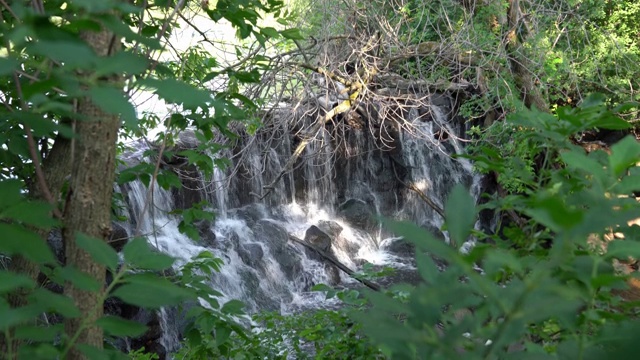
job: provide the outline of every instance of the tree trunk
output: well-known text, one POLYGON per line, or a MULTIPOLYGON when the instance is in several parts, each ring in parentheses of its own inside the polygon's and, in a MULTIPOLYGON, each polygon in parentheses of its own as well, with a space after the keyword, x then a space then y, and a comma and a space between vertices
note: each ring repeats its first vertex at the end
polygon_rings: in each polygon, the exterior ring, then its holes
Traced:
MULTIPOLYGON (((89 254, 77 246, 75 239, 79 232, 103 242, 107 240, 111 231, 111 208, 113 185, 116 167, 115 160, 117 136, 120 122, 118 116, 106 113, 88 99, 84 99, 79 102, 78 111, 83 120, 77 121, 73 160, 68 198, 64 213, 64 227, 63 234, 65 242, 67 265, 72 266, 104 284, 106 267, 94 261, 89 254)), ((101 294, 80 289, 66 282, 64 294, 74 300, 82 315, 78 318, 65 320, 65 330, 70 339, 77 335, 76 341, 67 359, 86 359, 87 357, 78 350, 75 345, 84 344, 100 349, 104 346, 102 329, 95 325, 95 321, 103 315, 103 304, 99 302, 101 294)), ((98 32, 85 32, 80 35, 100 56, 109 56, 118 50, 120 41, 112 32, 105 29, 98 32)), ((101 80, 113 84, 120 79, 114 78, 101 80)))

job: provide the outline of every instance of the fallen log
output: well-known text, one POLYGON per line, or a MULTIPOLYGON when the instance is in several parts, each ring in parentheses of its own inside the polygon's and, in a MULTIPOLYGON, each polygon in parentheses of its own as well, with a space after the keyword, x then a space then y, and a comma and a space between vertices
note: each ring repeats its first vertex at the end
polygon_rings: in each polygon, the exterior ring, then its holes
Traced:
POLYGON ((344 272, 352 278, 358 281, 364 285, 375 291, 379 291, 382 289, 379 285, 364 279, 355 276, 355 272, 350 269, 346 266, 333 257, 332 255, 325 252, 297 237, 293 235, 289 234, 289 239, 296 243, 300 244, 314 251, 318 254, 323 258, 344 272))

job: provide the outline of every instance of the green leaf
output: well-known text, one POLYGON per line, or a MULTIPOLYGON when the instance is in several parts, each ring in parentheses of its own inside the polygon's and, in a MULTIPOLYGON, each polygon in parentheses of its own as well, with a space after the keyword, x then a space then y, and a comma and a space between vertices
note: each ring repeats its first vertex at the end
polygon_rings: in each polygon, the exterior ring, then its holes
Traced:
POLYGON ((607 246, 607 251, 605 255, 606 258, 625 258, 632 257, 636 258, 640 257, 640 241, 630 241, 616 240, 611 242, 607 246))
POLYGON ((640 161, 640 145, 636 139, 632 136, 628 136, 623 139, 611 147, 611 155, 609 158, 610 165, 613 172, 616 177, 620 176, 626 169, 640 161))
POLYGON ((18 203, 23 200, 22 190, 24 185, 21 181, 13 179, 9 179, 0 181, 0 210, 9 207, 18 203))
POLYGON ((241 301, 237 300, 230 300, 223 305, 221 309, 221 312, 228 315, 240 315, 244 314, 243 307, 244 309, 244 305, 241 301))
POLYGON ((23 323, 30 321, 38 317, 42 313, 42 309, 40 307, 29 305, 17 308, 10 308, 7 304, 5 309, 1 305, 0 309, 2 316, 0 316, 0 331, 4 331, 17 325, 23 323))
POLYGON ((14 335, 17 339, 27 340, 41 342, 54 342, 64 331, 63 324, 58 324, 54 325, 47 326, 29 325, 23 325, 16 328, 14 335))
POLYGON ((143 73, 148 68, 149 64, 147 60, 143 57, 127 51, 121 51, 110 57, 100 58, 96 67, 94 75, 97 76, 101 76, 115 74, 124 74, 135 75, 143 73))
POLYGON ((601 129, 618 130, 623 130, 631 128, 631 124, 628 122, 612 114, 605 114, 597 119, 592 125, 593 126, 601 129))
POLYGON ((49 58, 58 62, 64 63, 65 68, 73 69, 77 68, 88 69, 92 68, 95 64, 98 58, 94 51, 86 44, 80 41, 51 41, 41 40, 29 46, 29 48, 32 54, 40 55, 44 57, 49 58))
POLYGON ((301 34, 299 29, 288 29, 280 31, 280 33, 284 38, 292 40, 304 40, 304 36, 301 34))
POLYGON ((186 108, 192 109, 197 107, 208 108, 208 104, 213 100, 209 92, 175 79, 165 79, 161 80, 148 78, 139 81, 139 84, 148 87, 155 89, 154 93, 164 100, 170 103, 181 104, 186 108))
POLYGON ((158 270, 164 270, 171 267, 174 263, 174 259, 151 248, 145 239, 141 238, 134 238, 126 244, 122 251, 126 262, 139 269, 158 270))
POLYGON ((125 319, 115 316, 106 316, 97 320, 96 324, 102 328, 106 334, 118 337, 137 337, 143 334, 147 331, 148 327, 144 325, 134 321, 125 319))
POLYGON ((280 35, 278 31, 275 28, 271 27, 262 27, 264 28, 260 28, 260 32, 264 35, 270 38, 275 39, 279 37, 280 35))
POLYGON ((116 251, 103 240, 99 239, 80 233, 76 233, 75 240, 78 246, 90 254, 94 261, 106 266, 112 271, 116 270, 118 263, 118 255, 116 251))
POLYGON ((17 224, 0 223, 0 232, 3 238, 0 242, 0 251, 10 255, 20 254, 35 262, 42 264, 47 263, 55 263, 55 258, 49 247, 41 237, 35 233, 17 224))
POLYGON ((447 229, 453 244, 460 246, 466 241, 475 221, 476 213, 475 202, 467 190, 463 186, 458 184, 452 190, 448 198, 445 208, 445 213, 447 229))
POLYGON ((0 294, 5 293, 21 288, 31 289, 35 288, 35 282, 30 278, 24 275, 12 272, 5 270, 0 270, 0 294))
POLYGON ((4 57, 0 57, 0 76, 3 76, 10 75, 16 70, 19 68, 20 64, 16 59, 12 58, 4 57))
POLYGON ((68 282, 74 285, 74 287, 84 290, 95 292, 99 291, 102 287, 102 285, 92 277, 84 272, 80 271, 71 265, 66 266, 61 268, 54 269, 54 274, 60 277, 61 280, 68 282))
POLYGON ((39 228, 47 230, 58 224, 58 221, 51 216, 51 211, 52 207, 49 203, 30 201, 23 201, 13 206, 2 212, 2 217, 9 218, 19 222, 39 228))
POLYGON ((560 197, 550 196, 543 196, 532 200, 530 204, 524 212, 542 224, 548 226, 551 230, 556 231, 568 230, 579 224, 584 218, 584 212, 578 208, 568 206, 560 197))
POLYGON ((60 359, 61 353, 60 349, 51 344, 45 343, 36 343, 34 344, 24 344, 19 348, 18 353, 18 359, 56 360, 60 359))
POLYGON ((74 318, 80 316, 81 314, 71 298, 63 295, 57 294, 43 288, 40 288, 33 291, 28 297, 30 301, 38 305, 41 309, 41 311, 52 312, 56 313, 68 318, 74 318))
POLYGON ((436 278, 439 272, 438 268, 432 258, 428 255, 421 252, 416 252, 416 263, 418 267, 419 272, 422 278, 428 283, 432 283, 436 278))
POLYGON ((111 114, 115 114, 121 116, 126 126, 132 129, 138 129, 137 117, 134 107, 125 96, 125 94, 119 89, 113 87, 99 86, 94 86, 89 89, 89 95, 94 103, 100 107, 104 111, 111 114))
POLYGON ((604 169, 602 164, 592 158, 585 155, 581 152, 573 150, 573 151, 565 152, 561 154, 563 161, 573 169, 580 169, 585 171, 589 174, 593 174, 596 179, 598 179, 601 185, 604 185, 607 174, 604 169))
POLYGON ((156 179, 159 186, 165 190, 168 190, 172 188, 181 188, 182 186, 180 179, 176 173, 169 171, 164 171, 159 173, 156 179))
POLYGON ((192 292, 176 285, 166 279, 153 274, 148 273, 146 274, 138 274, 127 277, 123 281, 128 282, 117 288, 112 295, 117 297, 126 302, 133 305, 150 308, 158 308, 165 306, 177 305, 194 297, 192 292))

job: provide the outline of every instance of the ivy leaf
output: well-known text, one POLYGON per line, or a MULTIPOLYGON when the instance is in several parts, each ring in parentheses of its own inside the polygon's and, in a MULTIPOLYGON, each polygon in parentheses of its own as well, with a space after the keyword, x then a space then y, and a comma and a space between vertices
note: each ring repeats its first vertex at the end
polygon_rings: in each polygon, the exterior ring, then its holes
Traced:
POLYGON ((148 327, 144 325, 134 321, 125 319, 115 316, 104 316, 96 321, 96 324, 102 328, 107 334, 118 337, 137 337, 143 334, 147 331, 148 327))
POLYGON ((141 238, 134 238, 126 244, 122 251, 126 262, 139 269, 158 270, 164 270, 171 267, 174 263, 174 259, 167 255, 157 252, 151 248, 145 239, 141 238))
POLYGON ((445 208, 445 213, 447 228, 453 244, 461 245, 466 241, 475 221, 476 211, 475 206, 475 202, 467 190, 463 186, 458 184, 452 190, 448 198, 445 208))
POLYGON ((100 107, 105 112, 122 116, 126 126, 133 129, 138 129, 137 118, 135 110, 133 106, 125 96, 122 91, 113 87, 99 86, 94 86, 89 91, 89 95, 94 103, 100 107))
POLYGON ((108 267, 109 269, 113 271, 117 268, 118 262, 118 255, 115 250, 104 241, 81 233, 76 233, 76 242, 78 246, 90 254, 93 259, 97 262, 108 267))

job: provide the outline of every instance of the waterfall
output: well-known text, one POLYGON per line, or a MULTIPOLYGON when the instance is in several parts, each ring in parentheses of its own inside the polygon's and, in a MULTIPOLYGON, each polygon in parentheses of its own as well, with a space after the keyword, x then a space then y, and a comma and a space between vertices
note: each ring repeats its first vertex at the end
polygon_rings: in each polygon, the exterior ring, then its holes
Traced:
MULTIPOLYGON (((288 129, 273 130, 270 140, 279 133, 278 141, 268 141, 258 135, 247 138, 219 153, 210 155, 215 159, 228 158, 232 163, 224 169, 217 169, 208 177, 199 173, 198 189, 190 189, 193 198, 208 199, 216 219, 199 227, 201 236, 209 240, 197 243, 178 231, 179 218, 171 213, 178 201, 186 204, 183 193, 165 190, 155 184, 152 191, 139 180, 123 185, 120 190, 128 201, 129 222, 125 225, 131 236, 136 232, 147 237, 150 243, 161 251, 178 258, 178 264, 182 264, 201 251, 210 251, 225 262, 221 272, 211 277, 210 286, 224 295, 222 300, 239 299, 245 303, 249 311, 274 310, 284 313, 326 305, 322 294, 309 291, 313 285, 322 283, 343 286, 353 286, 353 280, 342 274, 338 275, 301 245, 289 241, 289 233, 304 240, 306 232, 313 224, 332 236, 331 250, 338 260, 356 271, 364 262, 412 270, 412 254, 390 249, 397 239, 383 231, 378 223, 367 221, 367 215, 380 215, 413 221, 429 230, 439 232, 443 222, 439 215, 412 191, 402 186, 398 179, 412 183, 442 207, 449 191, 455 183, 463 183, 477 197, 479 190, 478 182, 468 161, 451 158, 451 154, 463 152, 462 134, 454 133, 451 121, 439 107, 431 106, 431 122, 412 113, 398 132, 396 150, 388 151, 377 143, 368 129, 352 129, 346 134, 342 144, 336 144, 328 130, 321 130, 310 143, 293 169, 284 168, 296 144, 288 129), (269 184, 283 171, 287 172, 268 194, 264 187, 269 184), (443 132, 450 134, 443 140, 443 132)), ((142 161, 146 144, 139 142, 125 158, 127 165, 142 161)), ((170 338, 162 341, 170 348, 177 346, 175 328, 170 338)))

